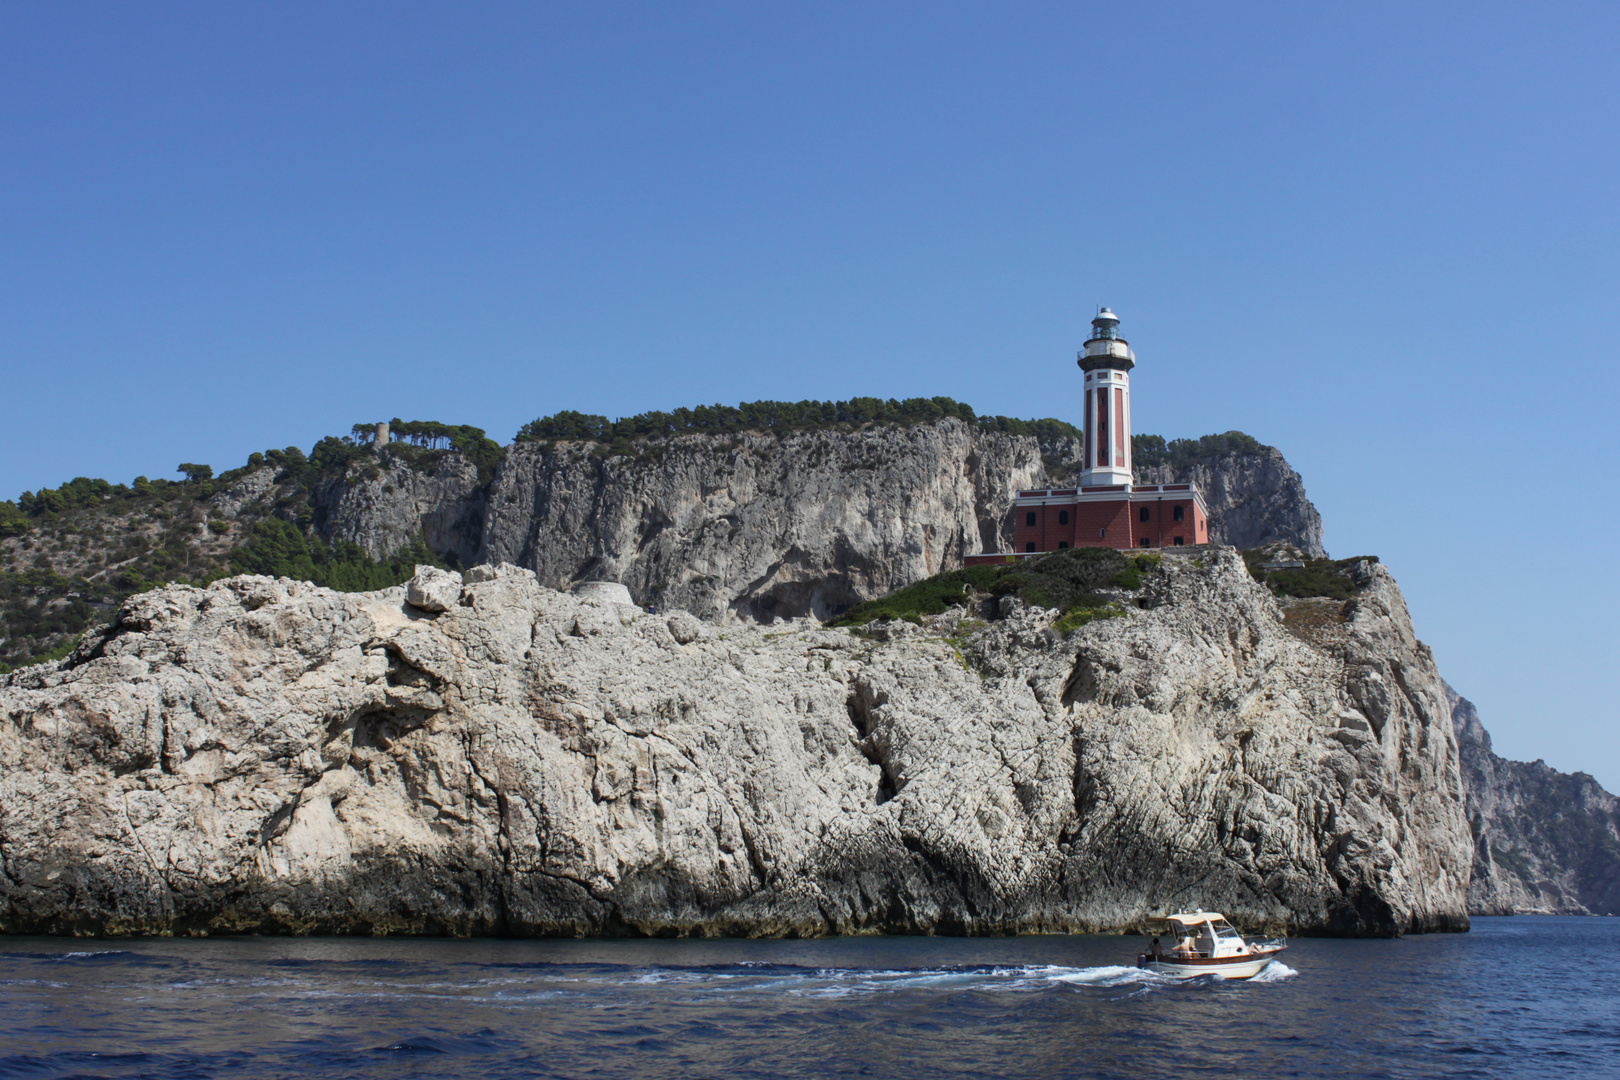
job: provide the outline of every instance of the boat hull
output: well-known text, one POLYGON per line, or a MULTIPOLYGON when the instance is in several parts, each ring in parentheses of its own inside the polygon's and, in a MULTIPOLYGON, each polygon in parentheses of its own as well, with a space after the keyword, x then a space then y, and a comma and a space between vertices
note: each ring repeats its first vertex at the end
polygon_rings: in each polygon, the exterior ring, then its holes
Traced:
POLYGON ((1208 958, 1164 959, 1160 960, 1148 959, 1143 966, 1147 969, 1163 975, 1185 978, 1203 976, 1215 976, 1226 979, 1245 979, 1252 978, 1265 968, 1281 950, 1276 949, 1240 956, 1208 958))

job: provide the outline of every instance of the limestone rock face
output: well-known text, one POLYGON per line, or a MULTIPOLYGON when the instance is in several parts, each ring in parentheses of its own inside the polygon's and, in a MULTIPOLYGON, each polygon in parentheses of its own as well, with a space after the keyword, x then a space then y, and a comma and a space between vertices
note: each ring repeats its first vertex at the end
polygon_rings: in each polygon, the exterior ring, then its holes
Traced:
MULTIPOLYGON (((641 602, 690 611, 703 618, 773 619, 831 615, 961 563, 963 554, 1012 549, 1012 505, 1020 489, 1072 484, 1079 443, 991 432, 953 418, 930 424, 774 434, 687 435, 637 444, 633 453, 610 453, 591 443, 520 443, 506 448, 491 484, 481 487, 476 468, 460 453, 443 451, 424 472, 385 451, 360 461, 316 491, 315 522, 326 539, 350 539, 376 557, 390 555, 419 536, 460 565, 509 562, 535 571, 542 584, 562 590, 589 579, 623 583, 641 602)), ((1141 483, 1196 481, 1204 487, 1215 540, 1244 548, 1284 539, 1312 554, 1322 554, 1321 522, 1297 475, 1277 451, 1211 457, 1179 472, 1167 466, 1142 471, 1141 483)))
POLYGON ((1047 611, 953 612, 922 626, 889 623, 878 640, 803 623, 722 626, 559 594, 516 566, 483 567, 437 612, 407 600, 407 588, 346 595, 283 579, 234 577, 201 589, 176 585, 130 598, 112 628, 62 661, 0 678, 0 930, 11 932, 369 932, 799 934, 863 931, 980 933, 1120 929, 1153 912, 1204 905, 1246 924, 1321 933, 1380 934, 1462 927, 1471 851, 1443 687, 1391 580, 1375 565, 1331 649, 1295 637, 1232 551, 1166 557, 1128 600, 1128 613, 1059 637, 1047 611))
POLYGON ((628 589, 620 583, 611 582, 588 581, 576 584, 571 591, 574 596, 585 601, 599 603, 610 603, 635 606, 634 600, 628 589))
POLYGON ((1457 742, 1475 851, 1468 906, 1471 914, 1504 915, 1520 913, 1567 914, 1620 914, 1620 801, 1585 773, 1564 774, 1539 761, 1527 763, 1497 757, 1473 704, 1446 685, 1457 742))
POLYGON ((432 550, 465 566, 476 562, 482 539, 485 501, 476 466, 459 452, 440 452, 426 471, 413 468, 406 460, 383 451, 350 467, 346 475, 324 482, 313 495, 316 526, 328 541, 340 539, 356 543, 376 558, 393 554, 421 537, 432 550))
POLYGON ((814 614, 822 618, 959 563, 963 554, 1010 544, 1009 513, 1016 491, 1043 476, 1038 444, 1031 438, 989 433, 953 419, 908 428, 884 427, 855 433, 824 431, 785 434, 695 435, 666 439, 640 456, 599 456, 586 445, 524 443, 508 448, 491 489, 481 562, 511 562, 534 570, 542 583, 558 588, 593 579, 623 582, 638 599, 710 618, 737 616, 761 620, 814 614))
POLYGON ((1258 453, 1229 454, 1205 458, 1185 468, 1166 464, 1136 469, 1138 484, 1193 483, 1199 485, 1209 510, 1211 538, 1216 542, 1247 550, 1283 540, 1318 558, 1326 557, 1321 516, 1307 497, 1302 479, 1276 448, 1265 447, 1258 453))

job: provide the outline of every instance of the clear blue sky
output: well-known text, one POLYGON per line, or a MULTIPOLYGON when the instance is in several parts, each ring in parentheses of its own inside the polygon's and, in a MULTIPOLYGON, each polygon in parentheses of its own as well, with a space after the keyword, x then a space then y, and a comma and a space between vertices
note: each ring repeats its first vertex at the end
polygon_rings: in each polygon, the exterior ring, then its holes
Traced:
POLYGON ((1138 354, 1135 407, 1139 430, 1177 437, 1239 428, 1281 448, 1303 474, 1335 555, 1378 553, 1397 575, 1446 676, 1477 703, 1501 753, 1592 773, 1618 790, 1616 431, 1620 225, 1615 4, 476 4, 9 3, 0 8, 0 373, 5 417, 0 496, 88 476, 170 475, 182 459, 235 467, 253 450, 299 444, 387 416, 478 424, 505 442, 525 420, 567 407, 614 416, 701 402, 944 394, 1005 415, 1078 418, 1074 354, 1096 303, 1115 307, 1138 354))

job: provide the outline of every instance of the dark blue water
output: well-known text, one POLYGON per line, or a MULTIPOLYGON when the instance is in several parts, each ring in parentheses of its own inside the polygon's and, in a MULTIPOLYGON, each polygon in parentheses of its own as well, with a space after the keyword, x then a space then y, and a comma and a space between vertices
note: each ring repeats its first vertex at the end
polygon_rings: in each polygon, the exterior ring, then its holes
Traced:
POLYGON ((466 1077, 1080 1077, 1287 1076, 1400 1077, 1620 1077, 1620 918, 1476 919, 1474 933, 1380 941, 1300 940, 1258 982, 1175 982, 1133 969, 1137 938, 1067 937, 996 939, 872 938, 805 941, 507 941, 240 939, 92 942, 57 939, 0 939, 0 1077, 466 1077))

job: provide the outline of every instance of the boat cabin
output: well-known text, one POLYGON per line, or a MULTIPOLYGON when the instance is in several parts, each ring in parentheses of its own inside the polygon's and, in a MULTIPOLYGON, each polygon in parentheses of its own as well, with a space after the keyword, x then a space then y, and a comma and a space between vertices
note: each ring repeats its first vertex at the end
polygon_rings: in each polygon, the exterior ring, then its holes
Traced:
POLYGON ((1250 951, 1240 933, 1228 923, 1220 912, 1181 913, 1150 920, 1144 932, 1151 937, 1157 937, 1164 957, 1169 960, 1178 957, 1212 958, 1243 955, 1250 951))

